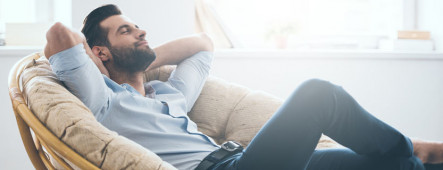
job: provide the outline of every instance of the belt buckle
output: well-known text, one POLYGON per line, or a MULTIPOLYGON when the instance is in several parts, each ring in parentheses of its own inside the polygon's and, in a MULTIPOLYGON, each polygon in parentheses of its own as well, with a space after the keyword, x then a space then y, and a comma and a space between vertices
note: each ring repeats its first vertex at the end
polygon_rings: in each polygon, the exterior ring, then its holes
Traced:
POLYGON ((221 146, 221 148, 229 152, 235 152, 239 150, 242 151, 243 149, 243 147, 238 143, 234 141, 228 141, 224 143, 221 146))

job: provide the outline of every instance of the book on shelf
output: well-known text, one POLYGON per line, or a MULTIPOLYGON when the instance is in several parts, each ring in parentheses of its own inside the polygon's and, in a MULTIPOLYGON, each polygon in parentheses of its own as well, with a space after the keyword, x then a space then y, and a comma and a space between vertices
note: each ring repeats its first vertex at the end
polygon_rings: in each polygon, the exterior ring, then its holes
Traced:
POLYGON ((402 30, 397 32, 397 38, 400 39, 410 39, 425 40, 429 40, 431 37, 431 35, 429 31, 425 31, 409 30, 410 31, 404 30, 402 30))

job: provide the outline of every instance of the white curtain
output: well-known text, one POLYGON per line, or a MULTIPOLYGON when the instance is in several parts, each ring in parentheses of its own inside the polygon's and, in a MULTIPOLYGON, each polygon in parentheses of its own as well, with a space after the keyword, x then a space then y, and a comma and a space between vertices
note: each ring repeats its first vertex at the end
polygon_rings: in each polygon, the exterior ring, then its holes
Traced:
POLYGON ((213 7, 206 1, 208 0, 195 0, 195 30, 197 33, 201 32, 205 32, 210 36, 211 36, 214 42, 215 48, 233 48, 234 46, 232 42, 232 38, 229 36, 228 31, 221 22, 221 21, 213 7))

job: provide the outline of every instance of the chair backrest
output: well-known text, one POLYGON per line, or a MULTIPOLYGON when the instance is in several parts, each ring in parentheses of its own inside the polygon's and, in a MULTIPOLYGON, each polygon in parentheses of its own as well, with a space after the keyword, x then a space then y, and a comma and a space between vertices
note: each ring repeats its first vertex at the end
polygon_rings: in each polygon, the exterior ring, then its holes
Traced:
POLYGON ((99 169, 99 168, 81 156, 59 139, 44 125, 40 121, 32 112, 25 101, 21 85, 21 75, 24 70, 37 59, 40 58, 40 54, 36 53, 24 58, 17 62, 11 70, 9 74, 8 82, 9 88, 9 93, 19 129, 25 148, 32 163, 36 169, 55 169, 50 160, 48 154, 65 169, 74 169, 64 160, 68 160, 79 168, 84 169, 99 169))

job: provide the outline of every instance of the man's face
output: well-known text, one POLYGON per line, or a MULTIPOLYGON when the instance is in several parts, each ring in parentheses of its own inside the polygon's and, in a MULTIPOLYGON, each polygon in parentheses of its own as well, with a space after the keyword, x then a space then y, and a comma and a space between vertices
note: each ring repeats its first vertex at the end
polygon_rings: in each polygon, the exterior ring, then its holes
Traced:
POLYGON ((108 48, 111 54, 110 61, 112 63, 113 67, 121 71, 133 73, 143 71, 155 60, 156 56, 153 50, 149 47, 148 43, 145 39, 146 32, 140 29, 128 18, 122 15, 116 15, 109 17, 101 22, 100 26, 108 31, 108 35, 107 35, 109 43, 108 48))

